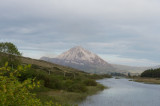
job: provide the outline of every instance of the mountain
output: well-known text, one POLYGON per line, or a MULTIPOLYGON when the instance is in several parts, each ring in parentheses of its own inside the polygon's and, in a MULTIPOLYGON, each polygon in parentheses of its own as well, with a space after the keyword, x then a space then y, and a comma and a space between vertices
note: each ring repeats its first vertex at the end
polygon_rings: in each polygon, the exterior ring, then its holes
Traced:
POLYGON ((116 70, 113 66, 102 59, 97 55, 79 46, 75 46, 77 47, 72 48, 69 50, 63 53, 57 57, 55 58, 42 57, 41 60, 43 60, 51 62, 62 65, 72 67, 77 69, 82 70, 86 72, 93 73, 107 73, 114 72, 116 70))
MULTIPOLYGON (((42 57, 41 60, 43 60, 54 63, 59 64, 64 66, 68 66, 74 68, 85 71, 85 72, 94 73, 99 73, 97 74, 106 73, 114 73, 112 72, 121 73, 127 75, 130 73, 133 75, 138 75, 144 71, 148 69, 153 68, 151 67, 138 67, 122 65, 114 64, 110 64, 102 59, 97 55, 79 46, 75 46, 77 47, 72 48, 69 50, 63 53, 55 58, 42 57)), ((160 67, 160 66, 156 66, 156 67, 152 67, 154 68, 160 67)))

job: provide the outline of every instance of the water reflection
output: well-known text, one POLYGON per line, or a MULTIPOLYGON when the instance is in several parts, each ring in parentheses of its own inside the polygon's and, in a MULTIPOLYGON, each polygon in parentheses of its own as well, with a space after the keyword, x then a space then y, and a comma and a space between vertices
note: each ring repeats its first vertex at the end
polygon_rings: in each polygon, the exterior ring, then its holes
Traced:
POLYGON ((99 80, 98 82, 109 87, 111 87, 110 88, 103 91, 96 95, 88 97, 83 103, 79 104, 81 106, 160 106, 160 85, 148 84, 139 83, 131 81, 128 81, 128 79, 117 79, 111 78, 113 79, 109 79, 99 80))

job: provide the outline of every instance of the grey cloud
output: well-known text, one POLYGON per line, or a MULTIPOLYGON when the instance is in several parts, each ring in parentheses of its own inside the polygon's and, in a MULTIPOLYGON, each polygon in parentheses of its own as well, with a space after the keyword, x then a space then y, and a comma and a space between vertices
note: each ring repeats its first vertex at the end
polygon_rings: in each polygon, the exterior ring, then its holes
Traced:
POLYGON ((160 25, 160 6, 159 8, 160 1, 156 0, 137 0, 139 1, 131 0, 67 0, 26 0, 1 0, 0 3, 0 41, 10 41, 14 43, 23 51, 34 51, 49 52, 50 50, 53 52, 59 52, 59 53, 77 45, 81 45, 86 48, 98 54, 108 54, 119 55, 123 57, 139 59, 147 59, 153 61, 159 62, 160 55, 159 54, 160 50, 159 45, 160 33, 159 29, 160 25))

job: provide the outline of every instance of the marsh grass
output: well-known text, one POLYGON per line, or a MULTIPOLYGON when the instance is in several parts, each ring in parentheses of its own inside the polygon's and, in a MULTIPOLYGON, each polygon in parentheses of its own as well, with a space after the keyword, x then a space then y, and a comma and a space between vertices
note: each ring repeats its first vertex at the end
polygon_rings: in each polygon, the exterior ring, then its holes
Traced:
POLYGON ((64 106, 66 106, 75 105, 81 102, 87 98, 85 97, 96 94, 100 91, 105 90, 103 89, 108 88, 100 84, 95 85, 97 86, 87 86, 87 92, 70 92, 62 90, 53 90, 53 89, 48 91, 42 92, 37 93, 37 97, 43 102, 48 101, 52 101, 60 103, 64 106))
POLYGON ((138 77, 140 78, 134 78, 133 81, 146 83, 151 84, 160 84, 160 78, 142 78, 138 77))

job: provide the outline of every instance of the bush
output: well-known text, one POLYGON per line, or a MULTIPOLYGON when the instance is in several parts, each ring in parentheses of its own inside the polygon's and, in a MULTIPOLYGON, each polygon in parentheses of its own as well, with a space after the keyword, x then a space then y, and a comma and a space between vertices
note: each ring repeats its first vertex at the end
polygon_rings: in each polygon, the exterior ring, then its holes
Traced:
POLYGON ((74 92, 86 92, 87 90, 87 89, 85 85, 80 83, 78 84, 79 83, 76 83, 69 85, 67 89, 67 91, 74 92))
POLYGON ((68 79, 64 81, 63 84, 63 89, 68 90, 68 87, 72 85, 73 84, 75 83, 71 80, 69 79, 68 79))
POLYGON ((107 78, 111 78, 112 76, 108 74, 102 74, 100 75, 96 74, 93 74, 86 76, 91 79, 100 79, 107 78))
POLYGON ((21 76, 18 76, 19 81, 23 82, 23 81, 28 79, 28 78, 32 79, 36 77, 36 74, 33 70, 29 69, 30 70, 20 72, 21 76))
POLYGON ((41 72, 41 70, 37 71, 36 69, 36 71, 32 69, 29 70, 24 72, 21 72, 21 76, 17 77, 19 78, 19 81, 23 82, 25 80, 29 78, 34 79, 32 78, 36 78, 36 80, 40 80, 44 82, 44 86, 48 88, 57 89, 61 89, 62 87, 62 81, 61 80, 62 78, 57 76, 49 75, 48 74, 48 73, 42 70, 41 72))
POLYGON ((50 83, 49 83, 47 87, 46 85, 46 87, 54 89, 62 89, 62 80, 57 77, 49 77, 50 83))
POLYGON ((97 82, 96 81, 91 79, 86 79, 88 80, 84 80, 83 83, 87 86, 97 86, 97 82))

